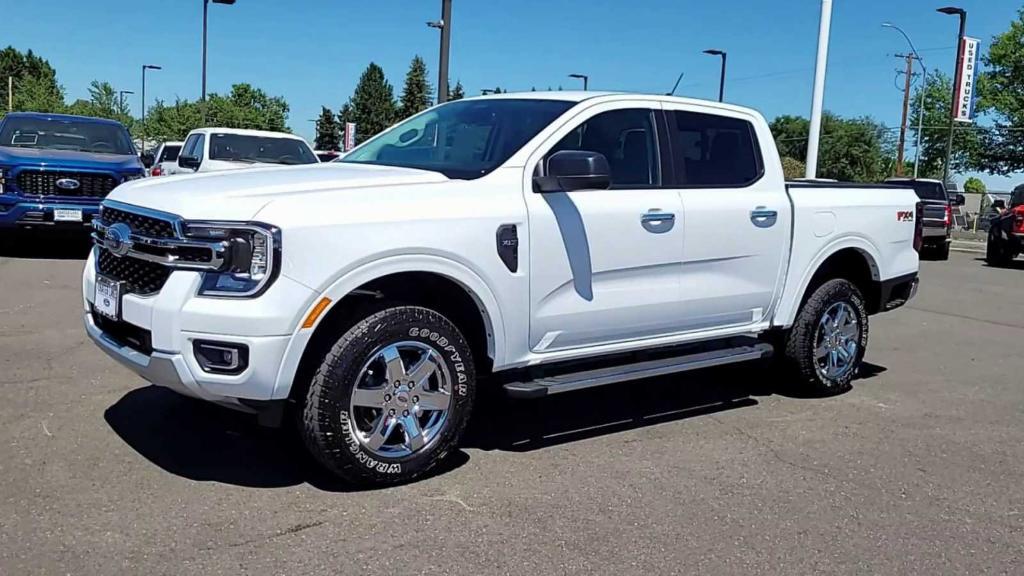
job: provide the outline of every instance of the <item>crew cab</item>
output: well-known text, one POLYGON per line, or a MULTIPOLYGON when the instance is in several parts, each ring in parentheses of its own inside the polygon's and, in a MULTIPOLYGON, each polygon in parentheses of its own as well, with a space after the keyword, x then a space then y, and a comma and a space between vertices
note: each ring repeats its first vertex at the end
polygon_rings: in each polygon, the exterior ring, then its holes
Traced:
POLYGON ((888 178, 885 182, 889 184, 901 185, 913 188, 919 199, 922 212, 921 225, 923 229, 923 255, 939 260, 948 260, 952 238, 952 230, 954 223, 953 206, 962 206, 965 202, 965 195, 958 193, 952 197, 948 194, 945 186, 941 180, 906 178, 888 178))
POLYGON ((156 385, 270 419, 292 413, 312 454, 327 468, 352 483, 388 484, 417 478, 456 447, 477 396, 484 387, 501 387, 510 397, 529 398, 778 355, 790 369, 792 385, 822 395, 848 390, 867 347, 869 315, 899 307, 916 294, 920 232, 916 196, 909 188, 812 182, 786 183, 768 123, 753 109, 666 96, 586 92, 534 92, 465 99, 433 107, 375 136, 337 161, 315 166, 253 169, 141 181, 119 189, 104 203, 83 277, 84 321, 88 334, 106 353, 156 385))
POLYGON ((98 211, 100 201, 121 183, 143 177, 144 171, 128 132, 123 125, 113 120, 58 114, 23 112, 11 112, 0 118, 0 228, 58 227, 84 229, 98 211))
POLYGON ((178 173, 177 158, 182 148, 183 142, 178 142, 170 141, 161 143, 151 154, 149 153, 143 155, 143 163, 148 165, 147 176, 164 176, 178 173))
POLYGON ((209 172, 247 168, 257 164, 298 165, 319 163, 319 159, 305 140, 299 136, 286 133, 256 130, 225 128, 203 128, 190 131, 177 158, 178 173, 199 172, 209 172))
POLYGON ((1008 206, 998 206, 1005 202, 1001 200, 995 201, 996 215, 990 219, 989 224, 986 254, 986 261, 990 266, 1003 267, 1007 266, 1020 254, 1024 251, 1024 184, 1015 188, 1010 196, 1008 206))

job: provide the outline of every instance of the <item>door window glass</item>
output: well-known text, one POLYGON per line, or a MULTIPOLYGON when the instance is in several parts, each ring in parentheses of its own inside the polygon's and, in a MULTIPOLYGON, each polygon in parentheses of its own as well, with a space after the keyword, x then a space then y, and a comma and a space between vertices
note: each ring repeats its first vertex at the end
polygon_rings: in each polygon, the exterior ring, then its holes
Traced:
POLYGON ((749 121, 724 116, 678 111, 674 111, 667 114, 675 169, 675 184, 680 186, 737 187, 747 186, 757 180, 762 173, 762 161, 753 126, 749 121))
POLYGON ((660 173, 652 111, 647 109, 624 109, 601 113, 591 118, 573 130, 554 147, 549 154, 564 150, 583 150, 602 153, 608 160, 611 172, 611 183, 613 188, 640 188, 660 186, 660 173))

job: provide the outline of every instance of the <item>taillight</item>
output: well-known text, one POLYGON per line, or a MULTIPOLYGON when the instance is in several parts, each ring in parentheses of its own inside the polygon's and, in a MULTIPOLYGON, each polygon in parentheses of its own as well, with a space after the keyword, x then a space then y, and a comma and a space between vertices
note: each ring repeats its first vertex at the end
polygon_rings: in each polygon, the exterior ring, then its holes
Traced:
POLYGON ((944 226, 948 228, 951 224, 952 220, 952 207, 948 203, 945 207, 944 218, 944 226))
POLYGON ((916 251, 920 254, 923 243, 923 213, 924 207, 923 203, 920 202, 916 204, 915 213, 915 224, 913 246, 916 251))
POLYGON ((153 176, 158 176, 162 175, 162 171, 160 167, 161 166, 154 166, 151 170, 150 175, 153 176))
POLYGON ((1015 233, 1024 234, 1024 211, 1018 211, 1015 216, 1014 225, 1015 233))

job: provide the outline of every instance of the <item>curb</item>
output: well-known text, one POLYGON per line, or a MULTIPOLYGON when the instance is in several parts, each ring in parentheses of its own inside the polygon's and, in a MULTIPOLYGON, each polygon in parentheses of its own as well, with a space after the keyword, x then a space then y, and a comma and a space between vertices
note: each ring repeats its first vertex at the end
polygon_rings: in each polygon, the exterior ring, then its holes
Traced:
POLYGON ((959 252, 973 253, 984 254, 985 252, 984 244, 976 242, 957 241, 953 241, 950 246, 951 250, 959 252))

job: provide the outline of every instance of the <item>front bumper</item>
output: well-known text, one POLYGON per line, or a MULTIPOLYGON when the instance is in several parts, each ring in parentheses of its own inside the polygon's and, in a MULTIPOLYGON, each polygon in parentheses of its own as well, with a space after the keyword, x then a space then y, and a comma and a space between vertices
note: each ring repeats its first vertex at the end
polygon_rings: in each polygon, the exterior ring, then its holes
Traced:
POLYGON ((37 202, 25 200, 24 198, 11 196, 0 196, 0 227, 55 227, 71 229, 89 229, 92 219, 99 213, 99 201, 92 203, 60 202, 37 202), (82 221, 55 221, 54 214, 55 209, 78 210, 82 212, 82 221))
POLYGON ((92 313, 96 276, 95 247, 87 261, 83 275, 83 313, 86 332, 103 351, 153 384, 169 388, 185 395, 248 411, 245 400, 264 401, 287 398, 291 382, 281 385, 278 381, 281 365, 301 313, 305 311, 314 297, 313 291, 281 275, 262 296, 250 299, 196 297, 201 277, 199 272, 174 271, 158 294, 150 296, 127 294, 122 297, 120 322, 147 333, 150 349, 135 347, 110 332, 104 332, 94 319, 92 313), (222 374, 205 371, 195 356, 192 343, 197 340, 243 345, 248 348, 249 365, 239 374, 222 374))

